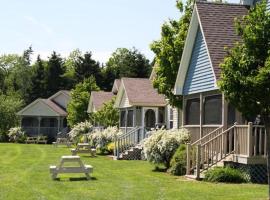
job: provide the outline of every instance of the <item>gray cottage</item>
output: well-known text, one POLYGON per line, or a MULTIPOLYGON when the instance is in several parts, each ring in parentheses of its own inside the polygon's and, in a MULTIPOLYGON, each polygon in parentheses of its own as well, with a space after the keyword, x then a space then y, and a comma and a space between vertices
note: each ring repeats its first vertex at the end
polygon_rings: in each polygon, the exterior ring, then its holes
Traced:
POLYGON ((196 171, 196 177, 200 178, 200 173, 208 169, 212 166, 223 161, 229 161, 238 166, 242 164, 244 168, 260 169, 261 174, 266 170, 265 166, 266 160, 266 137, 265 128, 260 125, 254 125, 245 120, 242 116, 230 103, 225 100, 224 96, 219 90, 217 83, 220 78, 221 70, 219 66, 227 54, 225 47, 231 48, 234 43, 241 39, 236 35, 234 27, 234 19, 247 14, 249 8, 246 0, 241 5, 237 4, 206 2, 199 1, 195 3, 191 21, 174 89, 175 95, 181 95, 183 98, 183 109, 179 111, 180 119, 180 126, 186 128, 191 131, 192 143, 189 148, 196 147, 197 151, 197 159, 196 163, 188 162, 187 170, 187 174, 191 174, 194 169, 201 169, 196 171))
POLYGON ((21 119, 21 126, 24 131, 30 136, 45 135, 51 140, 57 137, 57 133, 62 132, 67 132, 67 120, 66 122, 67 113, 66 109, 69 102, 71 98, 70 96, 70 92, 65 90, 61 90, 47 99, 38 99, 31 103, 27 106, 18 112, 17 114, 21 119))

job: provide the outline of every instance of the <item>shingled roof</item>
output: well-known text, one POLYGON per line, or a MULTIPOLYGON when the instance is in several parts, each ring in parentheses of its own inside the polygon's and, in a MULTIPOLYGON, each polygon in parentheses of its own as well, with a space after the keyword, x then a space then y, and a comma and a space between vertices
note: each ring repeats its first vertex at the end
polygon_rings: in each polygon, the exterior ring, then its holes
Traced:
POLYGON ((199 18, 201 23, 201 28, 205 38, 205 41, 207 45, 210 57, 213 67, 217 81, 219 79, 221 70, 219 66, 227 54, 225 47, 232 47, 235 42, 240 40, 239 36, 235 33, 234 22, 235 18, 240 18, 248 13, 249 6, 243 6, 245 5, 235 4, 207 2, 198 1, 196 4, 197 9, 199 18))
POLYGON ((67 114, 67 112, 55 103, 49 99, 39 99, 43 102, 53 110, 58 113, 58 114, 62 116, 66 116, 67 114))
POLYGON ((103 104, 109 101, 113 98, 114 94, 111 92, 98 91, 94 91, 92 92, 91 93, 91 97, 93 104, 94 107, 96 111, 97 111, 102 108, 103 104))
POLYGON ((146 78, 122 78, 122 83, 126 93, 130 105, 139 106, 165 106, 166 102, 164 96, 160 94, 154 89, 152 84, 150 80, 146 78))

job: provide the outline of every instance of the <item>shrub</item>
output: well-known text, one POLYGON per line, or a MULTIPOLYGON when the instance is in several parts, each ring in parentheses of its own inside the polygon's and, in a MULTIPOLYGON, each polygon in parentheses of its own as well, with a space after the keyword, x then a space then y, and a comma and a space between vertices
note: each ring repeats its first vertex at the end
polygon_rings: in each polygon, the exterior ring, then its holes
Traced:
POLYGON ((24 142, 26 138, 25 134, 22 130, 21 127, 13 127, 15 128, 10 128, 8 132, 9 141, 11 142, 22 143, 24 142))
POLYGON ((170 168, 169 172, 174 175, 184 175, 186 171, 186 167, 187 159, 186 149, 186 145, 182 144, 181 144, 179 148, 177 149, 172 158, 170 162, 170 164, 171 168, 170 168))
POLYGON ((89 135, 88 139, 90 140, 90 144, 95 147, 96 147, 98 151, 102 154, 109 153, 108 146, 109 143, 113 142, 114 138, 119 134, 121 134, 117 127, 109 127, 101 131, 95 131, 89 135))
POLYGON ((159 130, 153 131, 153 132, 151 136, 144 140, 143 145, 143 151, 146 159, 150 162, 156 164, 162 164, 168 169, 170 166, 170 161, 176 150, 179 146, 181 144, 183 144, 189 141, 190 135, 189 137, 189 133, 186 129, 170 130, 165 130, 161 129, 159 130))
POLYGON ((83 122, 76 124, 73 128, 68 134, 71 139, 72 140, 78 142, 79 142, 80 139, 83 134, 87 134, 92 131, 93 126, 92 126, 90 122, 84 121, 86 122, 83 122))
POLYGON ((107 149, 109 153, 113 153, 115 148, 115 146, 114 142, 112 142, 107 145, 107 149))
POLYGON ((215 168, 208 170, 205 174, 205 181, 214 182, 219 182, 236 183, 242 183, 249 182, 249 179, 247 174, 238 169, 236 169, 229 167, 215 167, 215 168))

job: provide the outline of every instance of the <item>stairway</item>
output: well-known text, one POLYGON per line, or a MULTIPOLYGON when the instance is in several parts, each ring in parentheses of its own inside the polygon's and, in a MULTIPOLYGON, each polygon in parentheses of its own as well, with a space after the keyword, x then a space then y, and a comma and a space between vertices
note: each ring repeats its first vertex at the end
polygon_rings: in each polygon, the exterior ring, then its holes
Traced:
POLYGON ((141 156, 142 146, 140 145, 141 141, 147 137, 145 129, 141 127, 134 127, 133 129, 128 132, 116 137, 114 142, 116 147, 115 150, 114 155, 115 159, 130 160, 140 160, 141 158, 141 156))
POLYGON ((186 177, 191 179, 195 179, 199 180, 203 178, 206 171, 215 166, 223 166, 224 161, 231 160, 234 153, 236 140, 234 139, 236 134, 236 125, 234 125, 229 128, 223 131, 223 127, 220 127, 206 135, 200 139, 193 143, 187 145, 187 168, 186 177))
POLYGON ((142 158, 141 153, 142 155, 142 151, 143 149, 141 145, 137 145, 134 147, 132 147, 129 149, 120 154, 119 159, 122 160, 141 160, 142 158))

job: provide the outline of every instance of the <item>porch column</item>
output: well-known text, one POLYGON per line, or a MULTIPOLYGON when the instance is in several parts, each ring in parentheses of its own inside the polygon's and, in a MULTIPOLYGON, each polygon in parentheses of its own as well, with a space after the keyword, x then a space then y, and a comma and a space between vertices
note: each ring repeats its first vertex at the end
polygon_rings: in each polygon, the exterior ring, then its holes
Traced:
POLYGON ((141 117, 142 123, 141 124, 143 129, 145 127, 144 123, 145 115, 144 111, 144 107, 142 107, 141 114, 142 116, 141 117))
POLYGON ((203 123, 203 103, 204 105, 203 100, 203 96, 201 92, 200 94, 200 138, 204 137, 203 136, 203 129, 202 127, 203 123))
POLYGON ((57 117, 58 127, 57 125, 58 129, 57 128, 59 134, 60 130, 60 122, 61 118, 59 117, 57 117))
POLYGON ((38 135, 40 135, 40 132, 41 120, 42 119, 39 115, 38 120, 38 135))
POLYGON ((136 105, 133 109, 133 127, 136 127, 137 126, 136 117, 136 110, 137 112, 136 105))
POLYGON ((185 109, 186 111, 185 106, 185 100, 183 95, 182 104, 182 110, 181 115, 182 113, 182 120, 181 118, 182 121, 181 126, 183 127, 185 124, 185 109))
POLYGON ((222 96, 222 119, 223 131, 227 129, 228 127, 228 103, 225 99, 225 97, 223 93, 222 96))
POLYGON ((158 112, 159 108, 156 108, 155 111, 155 128, 156 126, 157 125, 159 121, 158 116, 158 112))
POLYGON ((128 110, 129 109, 125 108, 125 133, 127 133, 127 116, 128 112, 127 114, 128 110))

